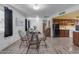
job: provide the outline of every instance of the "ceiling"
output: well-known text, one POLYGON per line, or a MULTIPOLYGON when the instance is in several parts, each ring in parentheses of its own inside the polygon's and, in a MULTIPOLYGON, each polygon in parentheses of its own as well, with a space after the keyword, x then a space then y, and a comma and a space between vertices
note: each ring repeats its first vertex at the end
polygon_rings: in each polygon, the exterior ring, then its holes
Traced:
POLYGON ((12 4, 10 5, 18 10, 27 17, 37 17, 35 16, 44 17, 49 17, 56 13, 63 11, 66 9, 70 8, 76 5, 74 4, 41 4, 46 7, 43 8, 38 10, 34 10, 31 8, 29 8, 31 7, 27 5, 29 4, 12 4))
POLYGON ((54 19, 75 19, 79 20, 79 10, 77 10, 75 11, 67 14, 63 14, 65 15, 55 17, 54 19))

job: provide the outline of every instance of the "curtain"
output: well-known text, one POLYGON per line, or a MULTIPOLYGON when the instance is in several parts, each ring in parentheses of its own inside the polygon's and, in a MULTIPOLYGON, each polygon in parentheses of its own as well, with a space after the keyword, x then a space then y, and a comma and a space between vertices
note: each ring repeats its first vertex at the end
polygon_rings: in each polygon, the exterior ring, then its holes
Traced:
POLYGON ((13 32, 13 27, 12 24, 13 26, 12 22, 13 24, 12 19, 12 10, 11 10, 6 7, 4 7, 5 13, 5 30, 4 35, 5 37, 12 36, 13 32))
POLYGON ((25 31, 27 31, 27 19, 25 19, 25 31))

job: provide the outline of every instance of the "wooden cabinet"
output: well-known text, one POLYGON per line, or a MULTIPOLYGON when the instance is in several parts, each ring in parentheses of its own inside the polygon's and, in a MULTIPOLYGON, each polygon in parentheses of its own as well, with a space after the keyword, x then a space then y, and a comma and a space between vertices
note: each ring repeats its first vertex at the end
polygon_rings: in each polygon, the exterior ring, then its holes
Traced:
POLYGON ((69 37, 69 30, 60 30, 60 37, 69 37))
POLYGON ((56 23, 60 25, 60 26, 64 25, 62 26, 67 26, 68 24, 72 24, 71 25, 75 23, 75 20, 71 19, 53 19, 53 23, 56 23))
POLYGON ((79 46, 79 32, 75 32, 74 30, 73 35, 73 42, 75 46, 79 46))

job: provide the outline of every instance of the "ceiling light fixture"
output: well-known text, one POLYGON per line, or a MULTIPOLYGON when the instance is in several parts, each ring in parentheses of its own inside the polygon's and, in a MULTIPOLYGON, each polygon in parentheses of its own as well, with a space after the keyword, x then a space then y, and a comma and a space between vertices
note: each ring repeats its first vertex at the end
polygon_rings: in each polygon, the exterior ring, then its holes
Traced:
POLYGON ((47 7, 45 6, 47 5, 42 4, 28 4, 28 7, 32 8, 34 10, 39 11, 37 10, 41 10, 47 7))
POLYGON ((39 10, 40 9, 40 5, 36 4, 33 4, 32 6, 34 10, 39 10))

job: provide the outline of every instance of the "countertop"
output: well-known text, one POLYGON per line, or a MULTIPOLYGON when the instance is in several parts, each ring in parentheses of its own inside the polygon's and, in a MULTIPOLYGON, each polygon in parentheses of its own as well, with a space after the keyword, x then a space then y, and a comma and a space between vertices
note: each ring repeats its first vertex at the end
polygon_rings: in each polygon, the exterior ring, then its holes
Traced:
POLYGON ((78 30, 72 30, 75 32, 79 32, 78 30))
POLYGON ((69 29, 59 29, 61 30, 65 30, 69 31, 69 29))

